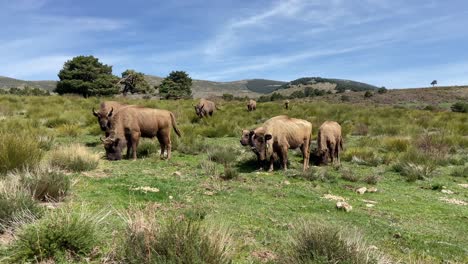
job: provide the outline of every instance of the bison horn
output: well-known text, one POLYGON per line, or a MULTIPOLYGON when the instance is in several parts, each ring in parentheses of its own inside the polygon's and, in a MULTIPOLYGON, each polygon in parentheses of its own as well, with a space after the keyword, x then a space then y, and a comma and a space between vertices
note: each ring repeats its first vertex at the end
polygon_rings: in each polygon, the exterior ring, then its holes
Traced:
POLYGON ((113 107, 111 107, 111 109, 108 114, 108 117, 111 117, 113 112, 113 107))
POLYGON ((103 142, 104 144, 105 140, 101 137, 100 138, 101 142, 103 142))
POLYGON ((94 106, 92 109, 93 115, 98 116, 98 113, 95 111, 94 106))

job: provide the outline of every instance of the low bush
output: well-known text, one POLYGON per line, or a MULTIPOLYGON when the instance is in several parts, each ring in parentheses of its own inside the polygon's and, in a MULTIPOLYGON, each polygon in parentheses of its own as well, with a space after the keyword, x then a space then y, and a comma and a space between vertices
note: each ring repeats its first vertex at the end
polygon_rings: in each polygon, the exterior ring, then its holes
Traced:
POLYGON ((405 177, 408 182, 413 182, 417 180, 424 180, 433 176, 436 168, 434 164, 426 163, 428 164, 418 164, 407 162, 409 163, 399 163, 394 165, 394 169, 400 173, 401 175, 405 177))
POLYGON ((451 175, 455 177, 461 177, 468 178, 468 166, 457 167, 452 170, 451 175))
POLYGON ((345 151, 342 156, 343 160, 352 162, 361 165, 376 166, 382 163, 384 159, 380 158, 374 149, 367 147, 350 147, 345 150, 345 151))
POLYGON ((106 216, 102 214, 93 214, 82 210, 78 212, 66 208, 64 209, 57 209, 50 212, 47 217, 40 220, 32 224, 27 225, 17 233, 17 238, 9 250, 11 261, 16 263, 49 261, 52 260, 58 263, 69 263, 75 261, 84 260, 85 256, 89 260, 93 258, 94 251, 99 246, 99 242, 103 231, 101 224, 106 216))
POLYGON ((456 103, 454 103, 451 107, 452 112, 467 113, 468 113, 468 103, 458 102, 456 103))
POLYGON ((359 181, 359 177, 354 174, 351 170, 346 168, 341 170, 341 178, 347 181, 354 182, 355 182, 359 181))
POLYGON ((239 148, 220 146, 213 146, 215 147, 211 147, 208 151, 208 156, 209 160, 222 164, 226 166, 231 164, 237 160, 237 159, 240 154, 239 148))
POLYGON ((81 145, 77 144, 73 144, 68 146, 62 146, 56 149, 51 151, 49 159, 52 166, 71 171, 76 171, 76 172, 92 170, 98 166, 99 162, 99 156, 91 152, 85 147, 81 145))
POLYGON ((38 142, 39 148, 43 150, 48 151, 54 146, 55 142, 55 137, 50 135, 40 135, 42 136, 38 136, 37 140, 38 142))
POLYGON ((196 136, 193 136, 189 137, 183 137, 179 142, 177 148, 178 151, 185 154, 189 154, 194 155, 199 154, 207 150, 207 146, 206 142, 202 137, 196 136))
POLYGON ((375 174, 370 174, 372 175, 369 175, 363 179, 364 182, 371 185, 375 185, 380 181, 380 177, 379 176, 375 174))
POLYGON ((158 148, 154 142, 149 141, 145 140, 140 143, 137 149, 137 156, 140 157, 147 157, 153 154, 158 152, 158 148))
POLYGON ((22 186, 24 186, 35 199, 42 201, 49 201, 47 200, 60 201, 67 194, 70 188, 70 178, 61 171, 57 169, 42 166, 32 169, 28 169, 21 171, 17 171, 9 174, 9 177, 18 179, 22 186))
POLYGON ((40 163, 43 153, 37 140, 34 135, 19 133, 14 133, 0 132, 0 174, 3 174, 9 171, 17 169, 23 169, 27 167, 36 167, 40 163))
POLYGON ((221 178, 225 180, 230 180, 238 178, 239 174, 237 170, 236 169, 229 166, 225 166, 223 175, 221 175, 221 178))
POLYGON ((382 145, 385 150, 391 152, 404 152, 409 148, 410 144, 410 140, 406 138, 396 137, 384 137, 382 141, 382 145))
POLYGON ((173 220, 165 225, 161 226, 154 222, 155 217, 150 217, 143 215, 146 213, 137 213, 133 212, 131 216, 128 216, 127 225, 126 241, 124 244, 124 251, 123 262, 128 263, 203 263, 212 264, 232 263, 231 256, 230 236, 225 232, 205 227, 200 221, 191 219, 185 220, 173 220))
POLYGON ((363 240, 361 235, 355 231, 346 233, 346 232, 337 228, 313 222, 302 222, 297 229, 290 242, 286 251, 285 256, 281 263, 292 263, 296 264, 307 263, 345 263, 354 264, 377 263, 383 263, 380 256, 376 251, 369 248, 363 240))

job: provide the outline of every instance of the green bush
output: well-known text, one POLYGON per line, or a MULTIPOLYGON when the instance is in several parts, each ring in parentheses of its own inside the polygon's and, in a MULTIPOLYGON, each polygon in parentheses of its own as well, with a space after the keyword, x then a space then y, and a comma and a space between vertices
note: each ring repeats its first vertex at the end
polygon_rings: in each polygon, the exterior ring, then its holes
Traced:
POLYGON ((148 219, 142 219, 142 216, 134 213, 128 221, 126 240, 124 247, 123 263, 200 263, 213 264, 232 263, 230 251, 230 237, 227 233, 205 227, 199 220, 195 221, 191 219, 178 221, 174 220, 161 227, 154 222, 154 218, 148 219))
POLYGON ((408 162, 404 163, 395 164, 394 169, 399 172, 400 172, 401 175, 405 177, 408 182, 413 182, 417 180, 424 180, 433 176, 436 168, 434 164, 427 163, 425 164, 418 164, 408 162))
POLYGON ((15 173, 10 173, 10 177, 18 178, 22 186, 24 186, 35 199, 42 201, 49 201, 47 200, 60 201, 67 194, 70 188, 71 182, 69 177, 59 170, 53 168, 43 167, 38 167, 36 168, 13 172, 15 173))
POLYGON ((386 137, 382 140, 382 144, 383 148, 387 151, 394 152, 405 152, 408 148, 410 145, 410 140, 405 138, 397 137, 386 137))
POLYGON ((222 164, 226 166, 236 161, 240 153, 239 148, 221 146, 219 145, 220 146, 211 147, 208 151, 208 156, 209 160, 222 164))
POLYGON ((69 263, 75 260, 83 259, 90 256, 99 244, 102 228, 101 223, 105 218, 104 216, 81 211, 77 212, 65 209, 57 209, 50 212, 48 216, 32 224, 26 226, 18 232, 16 239, 9 249, 11 260, 16 263, 49 261, 52 260, 59 263, 69 263))
POLYGON ((86 147, 82 146, 78 144, 74 144, 69 146, 62 146, 54 150, 52 150, 49 157, 50 163, 52 166, 71 171, 76 171, 76 172, 93 170, 98 166, 99 162, 99 155, 89 152, 86 147))
POLYGON ((468 178, 468 166, 457 167, 452 170, 451 175, 455 177, 459 177, 468 178))
POLYGON ((238 178, 239 174, 237 170, 236 169, 229 166, 225 166, 224 169, 224 174, 220 177, 225 180, 230 180, 238 178))
POLYGON ((353 173, 350 169, 342 169, 341 172, 341 178, 347 181, 354 182, 355 182, 359 181, 359 177, 353 173))
POLYGON ((43 153, 37 140, 35 136, 29 134, 17 133, 10 133, 0 132, 0 174, 3 174, 9 171, 17 169, 23 169, 27 167, 36 167, 40 163, 43 153))
POLYGON ((179 142, 177 147, 177 151, 181 152, 181 153, 194 155, 199 154, 207 150, 207 147, 205 139, 201 137, 197 136, 192 136, 188 137, 183 137, 179 142))
POLYGON ((467 113, 468 113, 468 103, 458 102, 456 103, 454 103, 451 107, 452 112, 467 113))
POLYGON ((313 222, 302 222, 289 243, 284 258, 281 263, 292 263, 296 264, 307 263, 346 263, 353 264, 380 263, 381 258, 378 253, 368 248, 361 235, 356 232, 350 232, 347 234, 339 228, 325 225, 313 222))
POLYGON ((137 151, 137 156, 140 157, 147 157, 153 154, 158 152, 158 148, 154 142, 148 141, 144 140, 146 141, 142 141, 138 146, 137 151))

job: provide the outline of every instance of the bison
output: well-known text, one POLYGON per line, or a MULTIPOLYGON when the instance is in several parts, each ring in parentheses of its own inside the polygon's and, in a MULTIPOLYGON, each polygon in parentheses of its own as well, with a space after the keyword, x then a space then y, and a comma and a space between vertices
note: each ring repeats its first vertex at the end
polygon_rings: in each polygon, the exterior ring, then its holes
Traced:
POLYGON ((247 108, 249 112, 251 111, 255 111, 256 109, 256 101, 251 99, 250 99, 247 105, 247 108))
POLYGON ((254 129, 251 141, 254 152, 258 153, 258 157, 260 161, 269 161, 269 167, 268 171, 272 171, 275 157, 275 153, 281 159, 284 170, 287 170, 288 153, 288 149, 293 149, 300 148, 303 156, 303 170, 306 170, 309 166, 309 156, 310 140, 312 129, 312 125, 309 121, 289 117, 284 115, 280 115, 267 120, 261 127, 254 129))
POLYGON ((109 131, 110 121, 109 123, 110 117, 114 111, 118 111, 121 108, 128 105, 113 101, 103 101, 105 102, 101 102, 100 107, 98 113, 93 107, 92 111, 94 116, 96 116, 101 130, 106 132, 106 137, 109 136, 108 129, 109 131))
POLYGON ((341 131, 341 126, 337 122, 331 121, 325 121, 320 127, 318 132, 317 143, 317 150, 314 155, 315 155, 316 161, 315 160, 316 165, 327 164, 330 157, 332 164, 336 162, 340 163, 339 153, 343 148, 343 141, 341 131))
POLYGON ((176 121, 172 112, 165 110, 140 107, 124 107, 110 115, 110 134, 106 139, 102 139, 106 151, 106 155, 109 160, 120 160, 122 149, 127 145, 127 158, 130 158, 131 151, 133 159, 136 160, 136 152, 140 137, 151 138, 157 137, 161 147, 161 158, 164 158, 164 153, 167 149, 167 159, 171 159, 171 146, 170 133, 172 128, 179 137, 181 136, 180 132, 176 125, 176 121))
POLYGON ((289 102, 290 104, 289 100, 287 100, 284 102, 284 106, 287 111, 289 108, 289 102))
POLYGON ((212 116, 212 115, 215 111, 216 110, 220 110, 216 105, 214 102, 204 99, 200 99, 199 103, 195 106, 194 106, 197 116, 201 118, 203 117, 212 116))

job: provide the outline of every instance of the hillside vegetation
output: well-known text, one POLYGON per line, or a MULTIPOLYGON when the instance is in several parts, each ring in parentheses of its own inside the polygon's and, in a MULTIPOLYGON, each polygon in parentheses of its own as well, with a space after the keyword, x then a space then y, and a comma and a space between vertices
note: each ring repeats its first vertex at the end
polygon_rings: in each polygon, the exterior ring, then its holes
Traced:
POLYGON ((188 263, 194 260, 198 263, 413 263, 467 263, 468 167, 468 115, 464 113, 425 111, 389 106, 359 105, 298 100, 291 100, 290 110, 285 110, 281 102, 257 103, 257 111, 248 113, 244 102, 218 102, 222 108, 211 118, 201 120, 196 117, 192 106, 196 100, 169 101, 116 99, 126 103, 171 110, 175 115, 183 137, 178 138, 173 134, 173 158, 169 161, 159 159, 158 141, 145 139, 140 142, 137 160, 107 161, 99 137, 104 135, 90 109, 99 105, 99 99, 60 96, 28 97, 0 95, 0 161, 3 166, 0 175, 0 263, 188 263), (341 124, 344 138, 344 150, 341 155, 341 165, 310 168, 306 173, 302 172, 301 155, 296 151, 289 151, 290 166, 286 173, 276 166, 273 173, 257 172, 256 157, 250 149, 239 144, 241 130, 257 127, 269 118, 281 114, 308 120, 313 124, 313 141, 317 135, 318 127, 326 120, 335 120, 341 124), (354 207, 350 212, 336 209, 336 201, 345 201, 354 207), (369 190, 362 194, 355 192, 363 186, 369 190))

